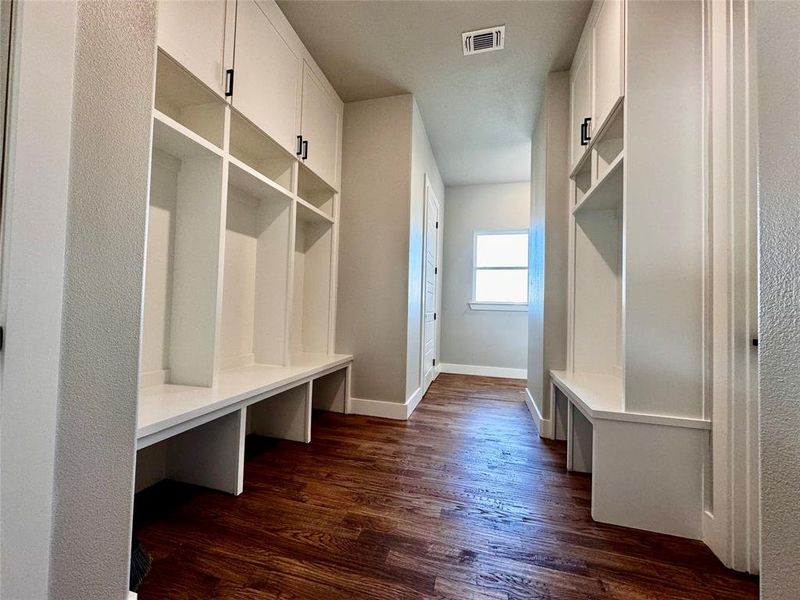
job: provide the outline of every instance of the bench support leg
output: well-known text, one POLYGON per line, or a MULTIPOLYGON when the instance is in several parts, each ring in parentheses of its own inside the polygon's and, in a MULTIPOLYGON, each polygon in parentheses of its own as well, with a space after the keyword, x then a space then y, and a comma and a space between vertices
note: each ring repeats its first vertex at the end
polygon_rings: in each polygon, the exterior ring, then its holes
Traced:
POLYGON ((245 410, 241 409, 185 432, 170 440, 167 455, 167 477, 174 480, 218 490, 236 495, 242 494, 243 488, 245 417, 245 410))

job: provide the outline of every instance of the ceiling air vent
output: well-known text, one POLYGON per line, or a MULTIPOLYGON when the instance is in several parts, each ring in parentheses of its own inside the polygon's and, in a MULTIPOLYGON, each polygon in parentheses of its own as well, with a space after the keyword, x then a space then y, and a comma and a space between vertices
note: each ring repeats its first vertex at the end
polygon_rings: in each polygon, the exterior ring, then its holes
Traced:
POLYGON ((503 49, 505 37, 505 25, 484 29, 462 33, 462 42, 463 52, 465 56, 490 51, 503 49))

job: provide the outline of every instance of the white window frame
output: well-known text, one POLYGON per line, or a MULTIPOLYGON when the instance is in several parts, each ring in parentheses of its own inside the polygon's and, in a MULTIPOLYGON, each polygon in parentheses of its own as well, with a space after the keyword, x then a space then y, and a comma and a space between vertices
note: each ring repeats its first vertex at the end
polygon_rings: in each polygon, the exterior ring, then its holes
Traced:
POLYGON ((476 301, 477 268, 477 241, 479 236, 492 235, 523 234, 527 235, 528 243, 528 251, 526 254, 526 267, 491 267, 488 269, 515 270, 524 270, 529 273, 530 263, 530 231, 527 229, 505 229, 503 230, 475 230, 473 233, 473 253, 471 269, 472 274, 471 299, 468 304, 471 310, 486 311, 524 312, 528 310, 529 298, 529 286, 526 286, 526 291, 528 298, 526 302, 502 302, 476 301))

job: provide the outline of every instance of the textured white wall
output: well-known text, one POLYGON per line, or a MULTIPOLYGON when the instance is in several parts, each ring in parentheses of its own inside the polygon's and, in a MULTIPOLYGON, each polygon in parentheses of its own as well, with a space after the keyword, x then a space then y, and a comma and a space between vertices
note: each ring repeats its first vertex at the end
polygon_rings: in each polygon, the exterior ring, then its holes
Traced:
POLYGON ((354 354, 352 393, 355 398, 405 402, 407 326, 411 141, 412 129, 412 96, 403 95, 347 104, 344 112, 342 186, 340 216, 339 279, 338 286, 336 351, 354 354))
POLYGON ((521 369, 527 367, 527 312, 472 311, 467 303, 472 299, 473 238, 475 230, 529 229, 530 183, 514 183, 447 187, 445 192, 448 198, 447 211, 444 223, 444 249, 442 279, 442 334, 441 363, 521 369))
POLYGON ((154 74, 156 12, 154 2, 121 3, 111 0, 95 0, 78 3, 75 99, 72 117, 72 140, 61 356, 61 389, 57 438, 51 598, 101 600, 123 597, 127 585, 133 481, 145 235, 150 158, 151 112, 154 74))
POLYGON ((762 517, 761 546, 761 595, 764 600, 786 600, 797 597, 800 586, 800 460, 800 195, 800 172, 797 163, 800 152, 800 123, 797 116, 800 105, 800 79, 797 71, 800 60, 800 3, 792 2, 755 2, 758 70, 760 249, 759 369, 762 517))
MULTIPOLYGON (((421 348, 423 263, 425 176, 429 177, 432 186, 439 202, 439 256, 441 262, 441 252, 443 237, 442 223, 444 214, 445 190, 418 106, 414 100, 413 105, 412 128, 410 208, 408 288, 408 308, 406 384, 406 399, 410 398, 421 385, 421 348)), ((437 311, 441 313, 442 294, 441 289, 437 301, 437 311)), ((441 340, 441 329, 437 321, 436 336, 441 340)))

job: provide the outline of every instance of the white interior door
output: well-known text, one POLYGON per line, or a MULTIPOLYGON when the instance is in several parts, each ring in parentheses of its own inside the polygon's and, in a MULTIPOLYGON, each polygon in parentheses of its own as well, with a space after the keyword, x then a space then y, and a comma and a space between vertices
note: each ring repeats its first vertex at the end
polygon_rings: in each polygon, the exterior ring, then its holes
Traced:
POLYGON ((234 107, 291 153, 295 154, 297 126, 297 101, 299 93, 300 61, 258 5, 252 0, 238 0, 237 7, 234 63, 235 77, 232 103, 234 107))
POLYGON ((436 317, 438 290, 438 266, 439 202, 426 176, 425 183, 425 223, 423 251, 424 255, 423 274, 423 333, 422 340, 423 348, 422 352, 423 394, 427 389, 434 377, 436 352, 436 317))

